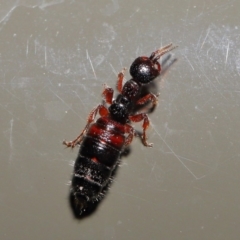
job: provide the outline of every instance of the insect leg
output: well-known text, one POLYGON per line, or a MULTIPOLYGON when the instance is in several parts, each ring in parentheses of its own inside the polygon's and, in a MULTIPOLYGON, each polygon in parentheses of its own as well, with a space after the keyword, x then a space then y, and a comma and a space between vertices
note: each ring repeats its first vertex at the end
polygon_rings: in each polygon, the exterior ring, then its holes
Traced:
POLYGON ((91 111, 88 117, 86 126, 85 127, 82 132, 81 132, 77 138, 72 141, 63 141, 63 144, 67 146, 68 147, 74 148, 77 144, 80 144, 82 140, 84 135, 87 131, 90 125, 94 120, 98 112, 102 117, 108 115, 108 110, 105 106, 101 105, 99 105, 91 111))
POLYGON ((154 145, 152 143, 148 143, 147 140, 146 131, 149 126, 150 122, 149 121, 148 115, 145 113, 139 113, 141 114, 137 114, 129 117, 129 119, 133 122, 138 122, 143 121, 142 128, 143 128, 143 132, 141 138, 142 136, 142 141, 144 145, 144 146, 151 147, 154 145))
POLYGON ((126 68, 122 68, 124 69, 118 74, 117 86, 116 84, 117 88, 118 92, 119 91, 120 94, 122 91, 123 86, 124 74, 126 70, 126 68))
POLYGON ((137 135, 134 128, 130 125, 128 124, 126 124, 125 127, 125 132, 129 134, 128 135, 125 141, 125 146, 127 146, 132 142, 133 138, 133 137, 137 135))
POLYGON ((104 98, 106 102, 106 103, 111 104, 112 104, 114 90, 110 87, 109 87, 106 85, 104 85, 104 89, 102 95, 104 98))
POLYGON ((155 95, 151 93, 148 94, 137 101, 136 104, 142 105, 148 102, 149 101, 151 101, 153 106, 151 107, 155 108, 156 104, 157 106, 158 98, 157 100, 158 95, 155 95))

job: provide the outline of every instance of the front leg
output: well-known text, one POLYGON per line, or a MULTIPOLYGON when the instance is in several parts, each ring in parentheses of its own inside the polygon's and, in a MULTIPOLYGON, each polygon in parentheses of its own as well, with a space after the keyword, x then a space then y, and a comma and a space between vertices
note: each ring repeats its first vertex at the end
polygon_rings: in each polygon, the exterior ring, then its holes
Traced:
POLYGON ((108 116, 108 110, 105 106, 101 105, 99 105, 91 111, 88 117, 86 126, 85 127, 81 133, 77 137, 77 138, 72 141, 63 141, 63 144, 67 146, 68 147, 74 148, 74 147, 82 142, 84 134, 88 131, 90 125, 94 120, 97 114, 99 113, 101 117, 108 116))
POLYGON ((120 72, 119 72, 118 76, 117 85, 117 89, 121 95, 122 92, 123 84, 124 77, 124 74, 126 70, 126 68, 122 68, 124 69, 120 72))
POLYGON ((104 89, 102 95, 103 96, 106 103, 111 104, 112 104, 114 91, 111 87, 108 87, 105 83, 104 85, 104 89))
POLYGON ((136 104, 142 105, 148 102, 149 101, 151 101, 153 109, 154 108, 155 108, 157 104, 158 100, 158 98, 156 98, 160 95, 155 95, 152 93, 150 93, 146 95, 137 101, 136 104))
POLYGON ((146 131, 149 126, 150 122, 149 121, 148 115, 145 113, 139 113, 141 114, 134 115, 129 117, 129 119, 133 122, 139 122, 143 120, 142 129, 143 127, 143 133, 141 137, 142 137, 142 141, 144 145, 144 146, 151 147, 154 145, 152 143, 148 143, 147 140, 146 131))

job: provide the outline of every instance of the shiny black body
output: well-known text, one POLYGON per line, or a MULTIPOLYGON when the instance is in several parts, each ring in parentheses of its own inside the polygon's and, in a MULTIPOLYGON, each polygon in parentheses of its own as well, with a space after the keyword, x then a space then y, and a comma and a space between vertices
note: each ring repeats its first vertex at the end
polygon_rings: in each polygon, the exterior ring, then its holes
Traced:
POLYGON ((65 146, 73 148, 75 145, 80 144, 80 148, 78 156, 75 163, 72 181, 71 194, 75 207, 78 209, 80 214, 88 209, 89 205, 102 199, 106 190, 111 181, 113 173, 117 167, 120 156, 122 152, 131 142, 133 137, 137 135, 134 129, 129 123, 143 121, 142 129, 143 127, 142 141, 145 146, 151 147, 152 145, 147 142, 146 131, 149 125, 149 120, 146 113, 134 114, 134 106, 144 104, 150 101, 155 106, 157 102, 157 97, 150 93, 143 97, 140 97, 142 86, 149 83, 160 74, 161 67, 158 60, 161 56, 175 47, 170 44, 165 47, 153 52, 150 57, 138 57, 132 64, 130 68, 130 73, 132 78, 123 85, 124 75, 122 71, 118 76, 117 88, 120 93, 117 98, 113 101, 113 91, 110 87, 105 87, 103 94, 106 103, 110 105, 108 108, 101 104, 90 113, 86 127, 74 141, 68 142, 64 141, 65 146), (98 113, 100 116, 95 123, 94 120, 98 113))
POLYGON ((83 212, 87 206, 89 201, 99 201, 104 195, 104 190, 108 184, 110 184, 112 174, 116 167, 118 163, 119 158, 124 145, 125 138, 122 130, 117 128, 108 118, 99 118, 90 128, 86 136, 84 136, 74 168, 74 174, 72 180, 72 188, 71 190, 76 200, 76 204, 83 212), (114 139, 122 139, 116 143, 110 140, 111 136, 109 135, 114 135, 114 139))

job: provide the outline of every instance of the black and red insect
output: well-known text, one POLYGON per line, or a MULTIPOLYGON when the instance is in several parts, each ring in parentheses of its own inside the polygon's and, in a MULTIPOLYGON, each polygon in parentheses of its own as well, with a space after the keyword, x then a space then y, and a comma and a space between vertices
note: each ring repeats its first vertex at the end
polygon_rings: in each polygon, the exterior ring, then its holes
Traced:
POLYGON ((120 93, 114 101, 113 98, 113 89, 109 87, 105 86, 102 94, 106 104, 101 104, 92 110, 88 118, 86 126, 76 139, 68 142, 64 140, 63 144, 72 148, 80 144, 80 148, 78 156, 75 163, 71 189, 71 193, 74 203, 78 207, 80 214, 85 211, 89 205, 102 199, 108 185, 110 184, 112 175, 116 168, 121 154, 126 147, 132 142, 134 136, 138 135, 135 130, 129 123, 143 121, 142 127, 143 131, 141 135, 142 143, 148 147, 152 147, 152 144, 147 142, 146 130, 149 126, 149 119, 147 113, 139 113, 135 114, 134 106, 139 105, 143 105, 148 102, 152 102, 153 108, 157 103, 157 96, 151 93, 141 97, 142 86, 151 82, 160 74, 161 66, 158 61, 161 56, 175 48, 172 44, 170 44, 153 52, 150 57, 143 56, 135 59, 130 68, 130 75, 133 77, 123 85, 124 75, 125 69, 118 74, 117 89, 120 93), (94 121, 97 114, 101 116, 95 121, 94 121), (108 108, 104 105, 110 104, 108 108))

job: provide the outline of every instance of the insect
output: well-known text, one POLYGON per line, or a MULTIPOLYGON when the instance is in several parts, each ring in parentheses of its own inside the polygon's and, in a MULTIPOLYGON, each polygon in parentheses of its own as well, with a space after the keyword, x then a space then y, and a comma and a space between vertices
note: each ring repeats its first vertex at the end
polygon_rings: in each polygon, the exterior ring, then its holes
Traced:
POLYGON ((142 97, 140 96, 143 85, 147 84, 154 80, 160 73, 161 69, 161 65, 158 61, 161 56, 177 47, 170 44, 157 50, 148 57, 144 56, 136 58, 130 68, 130 74, 132 78, 123 85, 125 68, 118 74, 117 87, 119 94, 114 101, 113 96, 114 90, 105 85, 102 94, 105 100, 105 104, 100 104, 89 113, 86 126, 77 138, 72 141, 64 141, 63 144, 73 149, 76 145, 80 145, 80 149, 75 163, 72 181, 71 192, 73 199, 81 214, 87 209, 89 205, 102 199, 107 187, 111 181, 112 175, 118 164, 120 155, 123 151, 132 141, 134 136, 138 135, 135 130, 130 124, 133 122, 142 122, 142 132, 141 137, 143 145, 147 147, 152 147, 152 143, 147 142, 146 130, 149 126, 149 119, 147 113, 139 113, 135 114, 134 110, 134 106, 141 105, 151 102, 153 107, 156 105, 158 100, 156 95, 149 93, 142 97), (97 114, 101 116, 95 121, 97 114), (107 109, 106 104, 110 105, 107 109))

